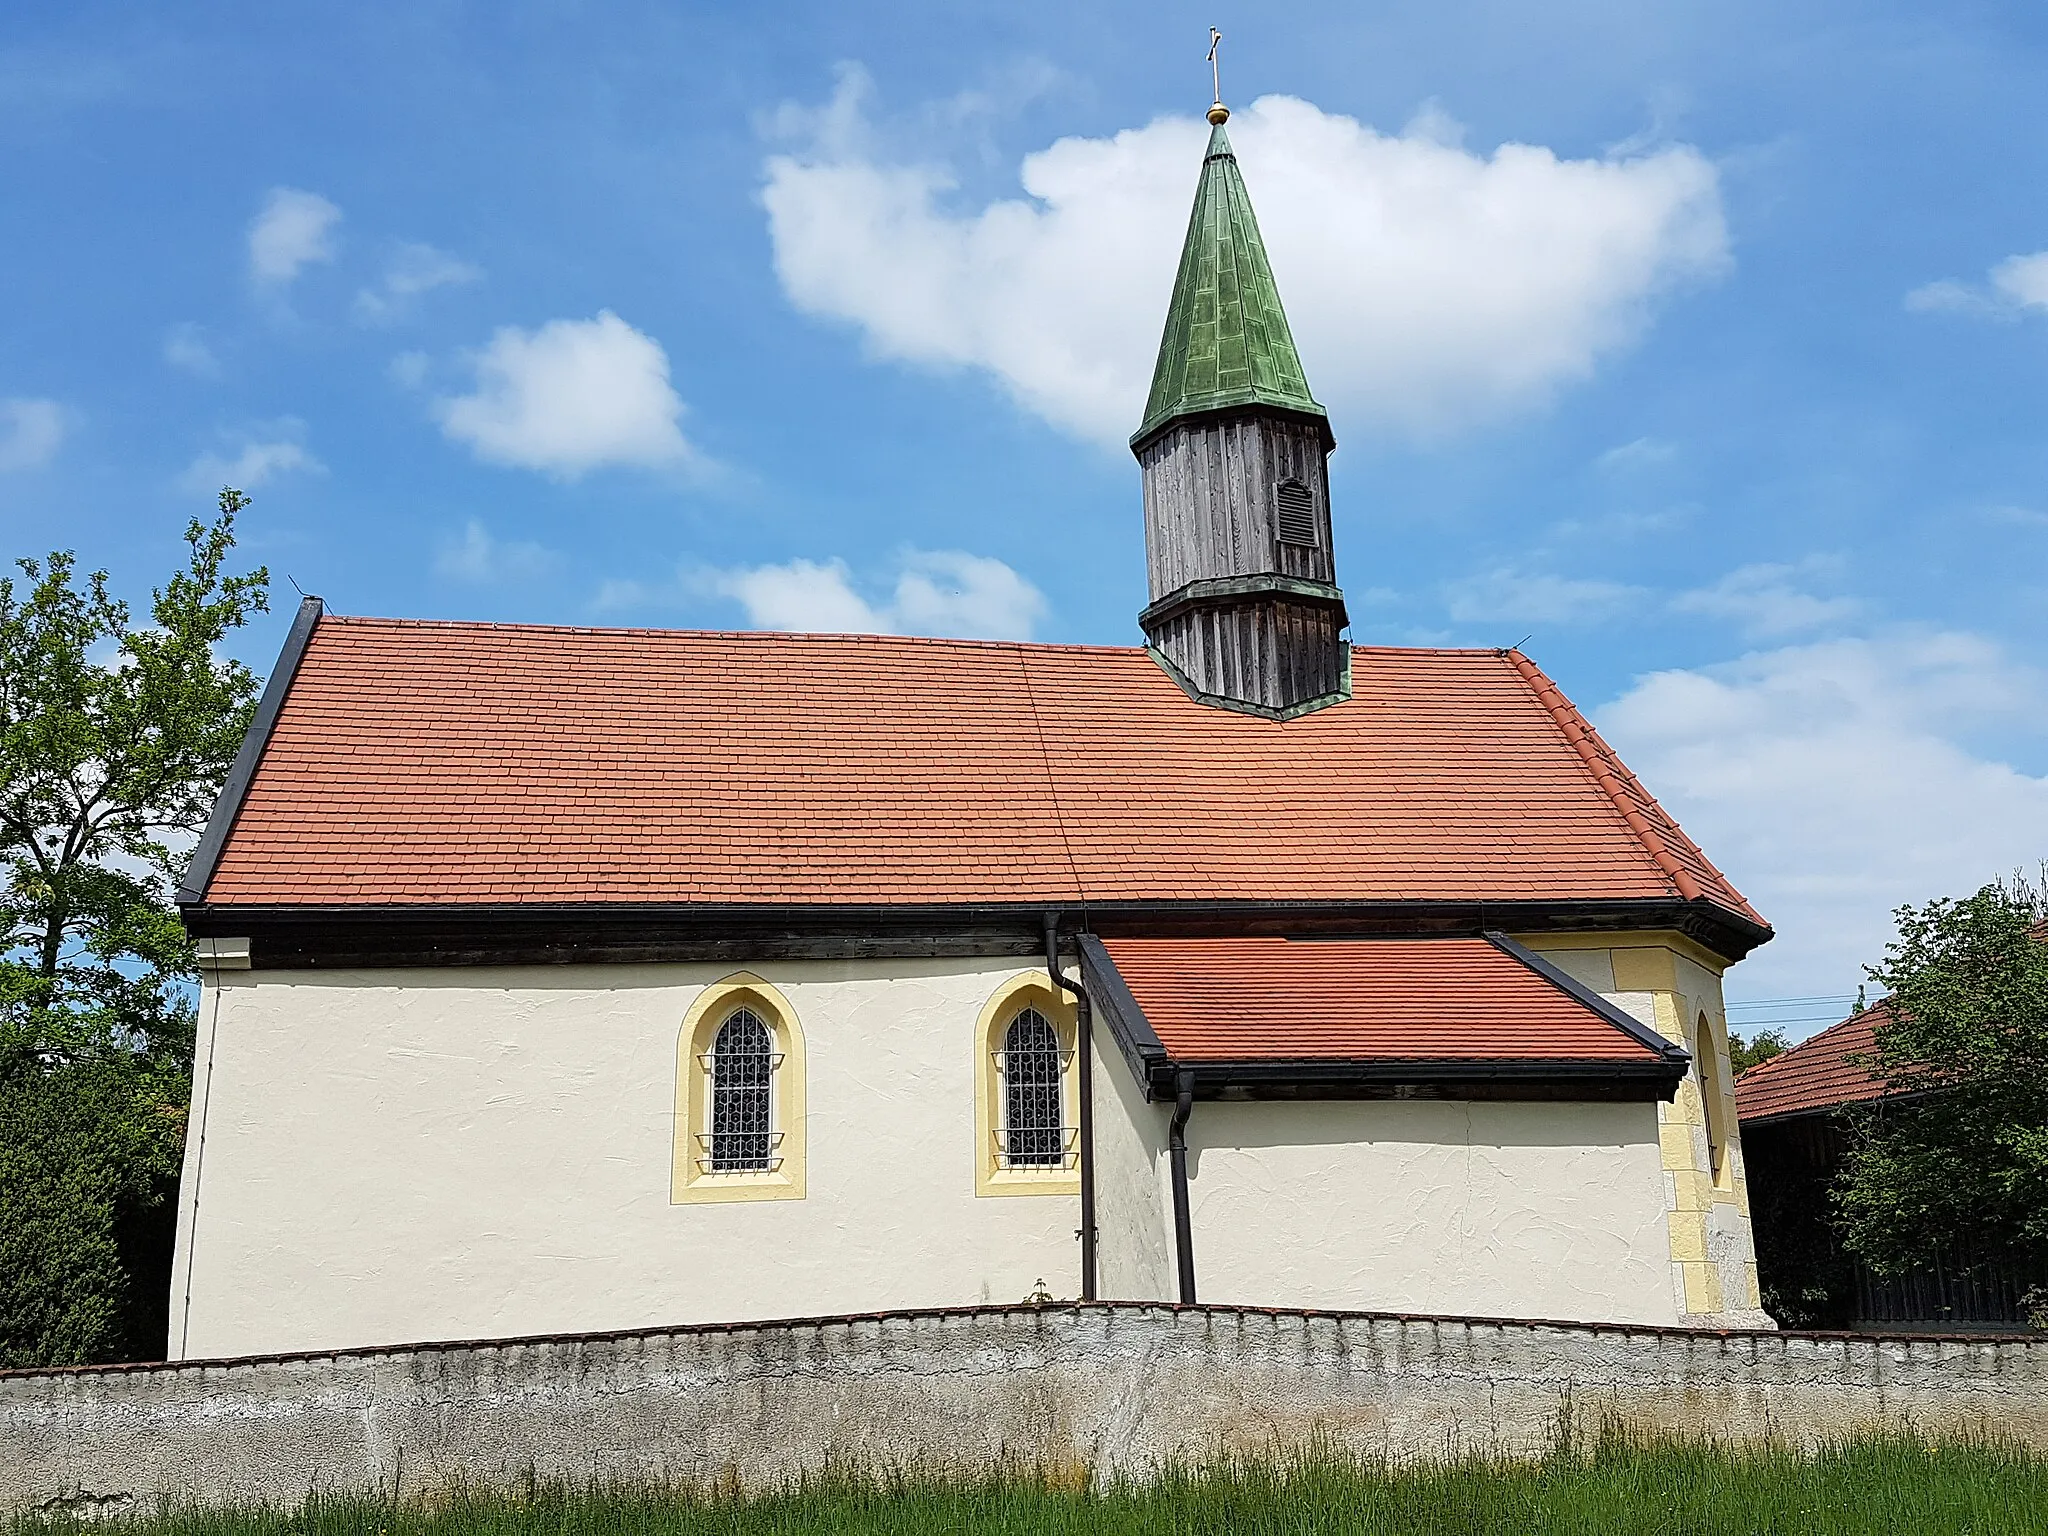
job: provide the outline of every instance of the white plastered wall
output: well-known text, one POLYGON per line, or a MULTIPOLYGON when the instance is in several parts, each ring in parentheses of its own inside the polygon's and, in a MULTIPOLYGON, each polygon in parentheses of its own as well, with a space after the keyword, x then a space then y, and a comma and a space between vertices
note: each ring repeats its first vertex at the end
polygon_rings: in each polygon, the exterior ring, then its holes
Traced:
POLYGON ((1066 1297, 1078 1291, 1077 1201, 1070 1195, 976 1196, 974 1102, 978 1013, 1005 981, 1035 968, 1000 959, 764 963, 751 968, 790 1000, 807 1043, 807 1195, 799 1201, 672 1205, 670 1183, 678 1030, 700 989, 733 973, 729 965, 218 973, 207 978, 172 1294, 172 1358, 1024 1300, 1038 1285, 1066 1297))
POLYGON ((1206 1302, 1645 1323, 1673 1323, 1655 1108, 1645 1103, 1408 1101, 1200 1102, 1189 1121, 1190 1189, 1198 1294, 1206 1302))
MULTIPOLYGON (((1646 1103, 1403 1101, 1197 1102, 1188 1125, 1191 1212, 1198 1298, 1209 1303, 1667 1324, 1678 1320, 1669 1278, 1665 1182, 1660 1168, 1657 1107, 1646 1103)), ((1176 1296, 1166 1104, 1146 1104, 1125 1063, 1113 1055, 1097 1064, 1097 1170, 1101 1294, 1108 1299, 1169 1300, 1176 1296)))
POLYGON ((1168 1187, 1164 1182, 1171 1106, 1148 1103, 1130 1068, 1108 1036, 1108 1026, 1098 1017, 1094 1026, 1093 1083, 1098 1294, 1104 1300, 1163 1300, 1178 1295, 1168 1187))
POLYGON ((1695 1064, 1672 1101, 1658 1105, 1660 1147, 1670 1240, 1669 1273, 1674 1302, 1683 1321, 1704 1326, 1774 1327, 1760 1304, 1743 1158, 1735 1112, 1722 985, 1723 962, 1681 935, 1650 932, 1630 935, 1526 935, 1522 940, 1556 966, 1694 1055, 1695 1064), (1713 1177, 1704 1097, 1714 1093, 1725 1142, 1726 1162, 1721 1179, 1713 1177), (1699 1028, 1703 1017, 1713 1044, 1714 1082, 1702 1082, 1699 1028))

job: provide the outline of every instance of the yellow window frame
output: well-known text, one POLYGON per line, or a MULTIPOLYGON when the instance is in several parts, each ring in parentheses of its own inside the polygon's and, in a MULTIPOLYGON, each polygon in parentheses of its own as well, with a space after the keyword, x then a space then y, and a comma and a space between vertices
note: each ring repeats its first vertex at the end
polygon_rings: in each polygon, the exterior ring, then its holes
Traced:
POLYGON ((741 971, 706 986, 690 1007, 678 1035, 671 1189, 671 1204, 804 1199, 806 1190, 806 1064, 804 1039, 795 1009, 780 991, 758 975, 741 971), (769 1029, 780 1060, 773 1073, 773 1127, 781 1137, 775 1148, 780 1164, 771 1170, 715 1172, 704 1169, 699 1154, 711 1129, 711 1077, 707 1062, 719 1028, 740 1008, 752 1010, 769 1029))
POLYGON ((998 988, 982 1009, 974 1034, 976 1195, 986 1197, 1057 1195, 1079 1195, 1079 1167, 1067 1165, 1041 1168, 1004 1167, 996 1140, 1002 1121, 1002 1084, 999 1063, 1004 1034, 1015 1017, 1026 1008, 1034 1008, 1052 1024, 1062 1053, 1062 1124, 1071 1129, 1078 1125, 1079 1089, 1077 1012, 1071 999, 1042 972, 1015 975, 998 988))

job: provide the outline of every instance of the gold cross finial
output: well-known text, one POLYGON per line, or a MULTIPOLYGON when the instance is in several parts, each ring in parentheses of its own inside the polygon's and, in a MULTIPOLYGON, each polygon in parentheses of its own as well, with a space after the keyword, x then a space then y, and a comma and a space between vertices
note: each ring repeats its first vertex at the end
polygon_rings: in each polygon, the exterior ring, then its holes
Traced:
POLYGON ((1222 34, 1213 26, 1209 29, 1211 39, 1207 57, 1212 66, 1213 103, 1208 113, 1208 121, 1219 126, 1228 120, 1229 110, 1222 104, 1220 89, 1220 66, 1218 57, 1222 34))

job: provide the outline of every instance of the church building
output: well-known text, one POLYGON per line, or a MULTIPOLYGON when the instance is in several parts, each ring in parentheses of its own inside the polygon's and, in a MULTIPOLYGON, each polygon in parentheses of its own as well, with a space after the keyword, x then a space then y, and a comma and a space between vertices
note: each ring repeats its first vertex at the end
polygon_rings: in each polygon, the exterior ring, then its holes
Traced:
POLYGON ((171 1305, 171 1359, 1079 1297, 1709 1326, 1761 1326, 1720 978, 1770 931, 1542 671, 1520 651, 1352 647, 1337 577, 1326 466, 1335 438, 1302 370, 1219 105, 1138 433, 1150 594, 1135 647, 383 620, 302 607, 179 897, 204 973, 171 1305))

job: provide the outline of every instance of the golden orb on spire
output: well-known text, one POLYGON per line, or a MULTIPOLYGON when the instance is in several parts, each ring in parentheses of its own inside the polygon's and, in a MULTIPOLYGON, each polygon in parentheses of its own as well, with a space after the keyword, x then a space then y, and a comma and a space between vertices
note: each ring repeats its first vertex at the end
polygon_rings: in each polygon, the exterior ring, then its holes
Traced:
POLYGON ((1212 105, 1207 114, 1207 120, 1213 125, 1220 126, 1228 121, 1230 114, 1230 110, 1219 101, 1212 105))

